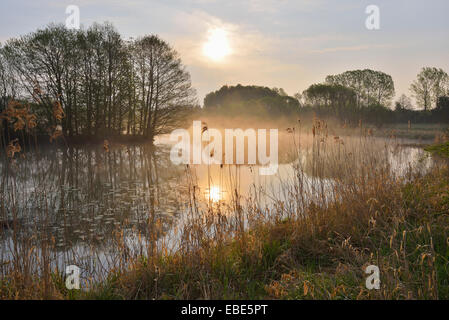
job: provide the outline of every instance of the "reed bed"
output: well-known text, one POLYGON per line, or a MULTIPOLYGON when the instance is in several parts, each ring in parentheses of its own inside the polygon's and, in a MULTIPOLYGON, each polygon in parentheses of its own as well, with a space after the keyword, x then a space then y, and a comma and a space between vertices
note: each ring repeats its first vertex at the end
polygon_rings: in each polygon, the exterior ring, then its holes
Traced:
POLYGON ((3 234, 0 256, 0 299, 354 299, 449 299, 449 197, 447 162, 423 160, 412 164, 405 158, 390 156, 401 151, 395 138, 379 139, 361 126, 358 134, 336 134, 323 120, 315 119, 307 127, 298 122, 289 126, 281 138, 287 152, 275 185, 268 183, 253 184, 250 192, 241 192, 242 175, 254 169, 246 166, 207 166, 206 182, 200 178, 200 169, 194 166, 174 167, 164 159, 164 152, 151 146, 142 148, 104 144, 86 152, 80 152, 68 146, 51 152, 29 142, 32 152, 18 142, 4 144, 0 214, 3 234), (74 264, 83 269, 81 290, 66 290, 64 266, 74 264), (365 266, 375 264, 381 269, 381 290, 368 290, 365 286, 365 266), (212 185, 224 187, 226 195, 212 199, 212 185), (81 165, 69 164, 76 159, 81 165))

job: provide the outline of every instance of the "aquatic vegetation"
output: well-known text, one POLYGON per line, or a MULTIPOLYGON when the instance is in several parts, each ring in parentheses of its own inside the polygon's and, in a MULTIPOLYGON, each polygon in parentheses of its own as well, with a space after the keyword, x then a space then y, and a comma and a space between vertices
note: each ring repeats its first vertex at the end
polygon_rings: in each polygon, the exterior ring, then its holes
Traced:
POLYGON ((105 141, 101 144, 88 147, 51 147, 38 152, 24 151, 14 140, 7 149, 12 157, 19 152, 28 152, 12 166, 1 162, 3 186, 0 190, 0 221, 9 221, 0 238, 0 297, 5 298, 133 298, 160 299, 183 298, 232 298, 415 299, 447 297, 447 222, 447 174, 444 164, 428 159, 422 160, 420 149, 412 146, 402 147, 396 139, 381 139, 368 134, 355 135, 345 129, 336 131, 323 120, 315 119, 309 127, 300 122, 290 125, 280 136, 282 154, 278 174, 274 176, 259 176, 257 166, 235 165, 174 165, 169 159, 169 147, 140 145, 124 146, 105 141), (363 266, 375 261, 383 271, 383 291, 373 292, 364 289, 363 266), (82 290, 76 293, 64 287, 64 267, 73 263, 82 269, 82 290))

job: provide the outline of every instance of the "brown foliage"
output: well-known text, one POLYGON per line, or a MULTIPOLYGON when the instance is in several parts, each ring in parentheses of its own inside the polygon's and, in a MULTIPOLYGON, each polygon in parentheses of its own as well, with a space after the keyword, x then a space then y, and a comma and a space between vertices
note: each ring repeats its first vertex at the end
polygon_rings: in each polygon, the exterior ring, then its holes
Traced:
POLYGON ((0 119, 5 119, 9 123, 13 125, 14 131, 22 130, 25 128, 28 130, 36 127, 36 115, 32 114, 28 105, 23 105, 16 101, 10 101, 7 108, 0 114, 0 119))

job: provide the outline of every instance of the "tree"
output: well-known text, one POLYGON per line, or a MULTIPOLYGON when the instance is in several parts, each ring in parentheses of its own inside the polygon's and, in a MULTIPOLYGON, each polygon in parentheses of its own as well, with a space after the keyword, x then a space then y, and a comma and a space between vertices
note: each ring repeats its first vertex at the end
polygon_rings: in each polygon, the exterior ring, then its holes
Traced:
POLYGON ((429 110, 432 106, 436 106, 439 97, 445 94, 446 90, 448 90, 449 83, 449 79, 448 75, 444 70, 431 67, 424 67, 418 75, 416 80, 412 83, 410 89, 416 99, 418 104, 422 105, 425 111, 429 110))
POLYGON ((395 109, 398 110, 413 110, 413 108, 412 103, 410 98, 404 94, 402 94, 396 102, 395 105, 395 109))
POLYGON ((267 87, 257 86, 243 86, 239 84, 236 86, 222 86, 219 90, 207 94, 204 100, 204 108, 207 110, 222 111, 229 115, 231 113, 240 114, 244 113, 251 114, 276 116, 283 115, 289 115, 299 112, 299 102, 296 98, 286 95, 285 91, 281 89, 271 89, 267 87))
POLYGON ((308 104, 315 105, 319 105, 329 107, 333 107, 349 105, 355 103, 355 93, 352 89, 336 84, 313 84, 308 89, 303 92, 303 96, 308 104))
POLYGON ((341 74, 335 75, 330 75, 326 77, 326 83, 331 84, 337 84, 346 87, 351 88, 356 94, 357 108, 366 107, 370 105, 381 104, 379 105, 389 106, 393 97, 395 92, 394 83, 391 76, 382 72, 368 69, 363 70, 357 70, 347 71, 341 74))
POLYGON ((74 133, 74 119, 73 114, 77 107, 77 86, 79 70, 75 64, 79 60, 77 42, 77 30, 67 30, 63 25, 51 25, 46 28, 8 42, 5 48, 7 59, 17 74, 25 94, 41 107, 45 112, 47 124, 55 124, 52 110, 52 106, 55 99, 62 107, 66 115, 63 124, 64 132, 71 137, 74 133))
POLYGON ((304 100, 303 102, 304 98, 303 95, 299 92, 298 92, 294 94, 294 98, 296 98, 299 103, 300 107, 301 106, 304 104, 304 100))
POLYGON ((156 36, 152 35, 141 38, 136 41, 133 46, 133 52, 134 70, 137 84, 136 89, 138 99, 140 106, 140 132, 145 136, 153 140, 156 135, 167 133, 180 125, 188 108, 194 107, 196 100, 196 96, 194 91, 191 86, 190 76, 183 65, 176 51, 170 47, 167 43, 156 36))
POLYGON ((288 95, 283 88, 279 88, 275 87, 271 89, 281 96, 288 96, 288 95))
MULTIPOLYGON (((89 29, 69 30, 64 26, 52 24, 43 29, 9 41, 5 47, 0 50, 0 90, 3 84, 8 84, 8 91, 20 89, 16 94, 21 100, 32 102, 33 110, 41 121, 43 132, 62 125, 63 133, 68 137, 80 136, 101 138, 126 134, 144 136, 153 140, 155 135, 165 133, 176 127, 182 118, 182 113, 196 102, 195 93, 191 86, 190 77, 177 54, 168 44, 156 36, 148 36, 135 41, 124 41, 111 24, 93 24, 89 29), (65 116, 55 117, 54 111, 55 101, 65 116)), ((0 97, 11 96, 0 92, 0 97)))
POLYGON ((322 84, 317 84, 311 85, 308 89, 303 92, 303 96, 306 103, 317 108, 324 109, 329 114, 337 116, 342 116, 351 112, 353 112, 353 108, 356 104, 356 93, 353 89, 337 84, 329 84, 326 83, 322 84))
POLYGON ((443 122, 448 123, 449 121, 449 96, 442 96, 438 98, 437 104, 436 108, 431 112, 439 119, 437 120, 443 122))
MULTIPOLYGON (((15 99, 17 95, 19 90, 17 81, 13 71, 5 58, 4 54, 4 50, 0 45, 0 113, 7 108, 9 102, 15 99)), ((6 119, 3 119, 1 122, 4 135, 6 137, 8 133, 8 123, 6 119)))
POLYGON ((4 50, 0 43, 0 112, 7 107, 8 101, 11 99, 15 99, 18 94, 18 89, 19 91, 17 80, 11 67, 11 66, 6 59, 4 54, 4 50))

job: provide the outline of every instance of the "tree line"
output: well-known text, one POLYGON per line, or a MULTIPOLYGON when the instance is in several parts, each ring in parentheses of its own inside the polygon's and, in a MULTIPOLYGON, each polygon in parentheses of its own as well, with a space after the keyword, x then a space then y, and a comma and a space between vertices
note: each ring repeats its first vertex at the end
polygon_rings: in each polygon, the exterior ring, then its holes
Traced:
POLYGON ((410 87, 411 92, 420 107, 418 109, 413 106, 410 98, 404 94, 393 104, 393 99, 395 92, 394 82, 391 76, 383 72, 369 69, 348 71, 335 75, 328 75, 323 83, 313 84, 301 93, 290 96, 281 88, 272 88, 257 86, 223 86, 218 90, 207 94, 204 100, 204 111, 227 115, 242 115, 249 114, 263 117, 299 115, 310 113, 314 113, 322 117, 333 117, 355 125, 361 120, 376 124, 413 121, 414 122, 449 122, 449 77, 443 69, 424 67, 410 87))
POLYGON ((300 106, 299 102, 296 98, 288 96, 283 89, 263 87, 261 86, 243 86, 239 84, 236 86, 223 86, 218 90, 207 94, 204 100, 204 111, 224 115, 257 115, 261 117, 288 115, 297 112, 300 106))
MULTIPOLYGON (((36 115, 38 132, 45 133, 59 128, 66 137, 99 137, 127 135, 144 137, 152 141, 156 135, 169 132, 180 125, 191 108, 197 104, 196 93, 191 84, 190 76, 176 51, 166 42, 155 35, 149 35, 136 39, 124 40, 111 24, 93 24, 89 29, 71 30, 62 25, 51 25, 16 39, 9 40, 5 45, 0 47, 0 112, 12 114, 16 105, 11 101, 20 101, 31 112, 36 115)), ((14 123, 8 123, 8 117, 3 116, 3 130, 10 130, 14 123)))
MULTIPOLYGON (((62 25, 53 24, 0 45, 0 125, 4 136, 9 137, 21 128, 32 128, 40 134, 49 134, 52 139, 62 135, 69 138, 77 137, 102 139, 108 137, 124 136, 141 137, 152 141, 156 135, 168 133, 176 128, 181 127, 193 110, 199 110, 195 91, 192 87, 190 77, 177 52, 166 42, 156 35, 149 35, 135 39, 124 40, 111 24, 94 24, 87 29, 71 30, 62 25)), ((417 76, 410 89, 422 112, 413 107, 409 97, 402 95, 392 108, 392 100, 395 95, 395 89, 392 77, 386 73, 369 69, 348 71, 334 75, 328 75, 323 83, 314 84, 301 93, 290 96, 281 88, 272 88, 257 86, 225 86, 205 96, 203 111, 229 115, 255 114, 263 117, 286 116, 308 112, 317 113, 321 116, 330 116, 355 123, 361 119, 376 123, 399 121, 441 122, 449 121, 449 78, 445 70, 425 66, 417 76)))
POLYGON ((449 76, 444 70, 430 67, 423 67, 416 79, 410 86, 410 91, 420 107, 413 107, 411 99, 403 94, 394 104, 392 109, 392 99, 395 94, 394 83, 391 76, 382 72, 368 69, 347 71, 340 74, 327 76, 324 83, 312 85, 301 94, 295 95, 302 102, 303 110, 313 110, 322 115, 329 115, 351 121, 355 123, 361 119, 377 124, 388 122, 405 122, 409 121, 420 122, 449 122, 449 76))

